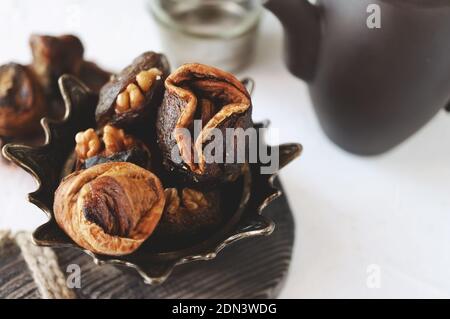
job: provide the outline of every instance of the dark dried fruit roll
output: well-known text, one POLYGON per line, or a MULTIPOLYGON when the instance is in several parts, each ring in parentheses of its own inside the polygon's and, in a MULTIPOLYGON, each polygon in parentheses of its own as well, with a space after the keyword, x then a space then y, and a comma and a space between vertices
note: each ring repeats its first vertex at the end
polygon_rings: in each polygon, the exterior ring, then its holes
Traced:
MULTIPOLYGON (((231 74, 206 65, 198 64, 187 64, 182 66, 168 77, 165 83, 166 91, 164 99, 157 118, 157 132, 158 144, 162 152, 166 168, 172 171, 176 171, 189 182, 200 183, 213 183, 231 181, 240 175, 244 164, 236 160, 238 152, 237 143, 227 143, 226 129, 241 129, 245 130, 253 126, 251 116, 252 107, 250 96, 243 84, 231 74), (212 154, 215 158, 206 158, 204 150, 206 146, 214 140, 213 136, 218 131, 222 132, 222 148, 215 148, 222 154, 212 154), (199 134, 195 134, 194 121, 201 125, 199 134), (233 160, 227 160, 227 156, 233 160)), ((239 154, 246 154, 249 144, 240 145, 239 154)))
POLYGON ((164 92, 164 81, 170 72, 170 68, 166 56, 152 52, 146 52, 135 59, 132 64, 123 70, 108 83, 103 87, 100 93, 99 102, 96 111, 96 119, 99 126, 105 125, 109 123, 122 127, 129 127, 137 123, 148 123, 149 119, 156 114, 156 111, 162 100, 164 92))
POLYGON ((54 211, 56 222, 78 245, 95 253, 118 256, 132 253, 152 234, 158 223, 164 208, 165 201, 164 190, 158 177, 149 171, 129 163, 106 163, 76 172, 66 177, 61 183, 55 194, 54 211))
POLYGON ((104 70, 94 63, 87 61, 83 61, 78 76, 83 83, 94 92, 98 94, 103 86, 109 81, 112 75, 110 72, 104 70))
POLYGON ((110 78, 110 73, 99 68, 98 66, 91 62, 84 61, 84 48, 79 38, 72 35, 64 35, 57 37, 45 35, 32 35, 30 38, 30 45, 33 57, 32 66, 47 94, 51 96, 59 96, 58 83, 58 78, 64 74, 70 74, 79 77, 93 91, 98 93, 100 89, 110 78))
POLYGON ((89 168, 96 165, 109 162, 128 162, 147 169, 151 169, 151 155, 149 150, 142 142, 127 134, 122 130, 110 125, 104 126, 99 134, 91 128, 83 132, 79 132, 75 137, 76 145, 75 151, 76 155, 76 163, 75 168, 76 170, 89 168))
POLYGON ((220 195, 218 191, 203 192, 188 188, 181 189, 169 188, 164 191, 166 199, 166 203, 162 217, 157 229, 155 236, 168 237, 173 237, 184 238, 201 234, 203 232, 214 229, 222 220, 220 199, 220 195))
POLYGON ((38 129, 40 120, 46 114, 46 104, 44 100, 44 93, 32 71, 28 67, 13 63, 0 66, 0 136, 11 137, 24 136, 38 129))
POLYGON ((65 35, 57 37, 42 35, 32 35, 30 38, 30 45, 33 57, 32 66, 47 93, 52 93, 57 91, 57 82, 60 76, 67 73, 75 75, 79 74, 83 59, 84 49, 80 40, 76 37, 72 35, 65 35))

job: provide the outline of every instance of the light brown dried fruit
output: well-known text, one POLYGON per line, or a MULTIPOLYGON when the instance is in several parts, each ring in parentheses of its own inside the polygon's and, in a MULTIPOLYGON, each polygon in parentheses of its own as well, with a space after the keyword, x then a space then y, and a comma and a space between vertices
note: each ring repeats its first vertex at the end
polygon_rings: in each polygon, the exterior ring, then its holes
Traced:
POLYGON ((28 67, 13 63, 0 66, 0 136, 12 137, 23 136, 38 130, 40 119, 45 116, 47 110, 47 106, 45 102, 44 93, 34 74, 28 67))
POLYGON ((118 256, 132 253, 153 233, 161 217, 165 201, 164 190, 158 177, 149 171, 129 163, 104 163, 69 175, 62 181, 55 193, 54 209, 56 222, 78 245, 95 253, 118 256))

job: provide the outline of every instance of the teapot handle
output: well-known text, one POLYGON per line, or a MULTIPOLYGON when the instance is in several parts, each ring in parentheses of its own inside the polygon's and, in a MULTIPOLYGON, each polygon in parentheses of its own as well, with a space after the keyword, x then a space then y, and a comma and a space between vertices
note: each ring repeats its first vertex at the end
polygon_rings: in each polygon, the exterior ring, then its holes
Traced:
POLYGON ((266 0, 263 5, 278 17, 284 28, 285 34, 285 61, 292 74, 308 82, 313 80, 315 73, 319 52, 321 33, 321 14, 320 7, 314 5, 307 0, 266 0))

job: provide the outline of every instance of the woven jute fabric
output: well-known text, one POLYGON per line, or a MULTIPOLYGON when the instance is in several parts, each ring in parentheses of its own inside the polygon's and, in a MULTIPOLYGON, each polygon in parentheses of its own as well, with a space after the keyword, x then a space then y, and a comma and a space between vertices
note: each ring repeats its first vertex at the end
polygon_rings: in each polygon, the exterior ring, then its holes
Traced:
POLYGON ((45 299, 71 299, 76 298, 76 294, 66 286, 66 279, 58 264, 57 257, 53 250, 49 248, 36 246, 31 242, 30 233, 18 233, 15 237, 21 251, 24 259, 38 288, 40 295, 45 299))
POLYGON ((273 298, 277 297, 287 276, 294 242, 294 222, 286 199, 281 197, 269 206, 263 213, 276 221, 276 229, 271 236, 243 240, 223 250, 214 261, 196 262, 177 267, 166 282, 158 286, 148 286, 133 271, 108 265, 102 266, 95 265, 90 257, 74 248, 54 249, 34 246, 29 233, 12 234, 6 231, 0 231, 0 298, 163 298, 225 298, 229 299, 240 298, 273 298), (74 265, 80 270, 79 286, 68 284, 74 265))

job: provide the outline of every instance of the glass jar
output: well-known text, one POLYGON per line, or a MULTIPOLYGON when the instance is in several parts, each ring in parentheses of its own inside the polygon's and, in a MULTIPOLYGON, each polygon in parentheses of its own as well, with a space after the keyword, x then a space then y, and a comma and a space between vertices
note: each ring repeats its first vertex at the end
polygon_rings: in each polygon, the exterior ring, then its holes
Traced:
POLYGON ((211 65, 232 72, 238 71, 252 59, 262 7, 262 0, 148 0, 150 10, 158 23, 165 52, 174 66, 191 62, 198 62, 211 65))

